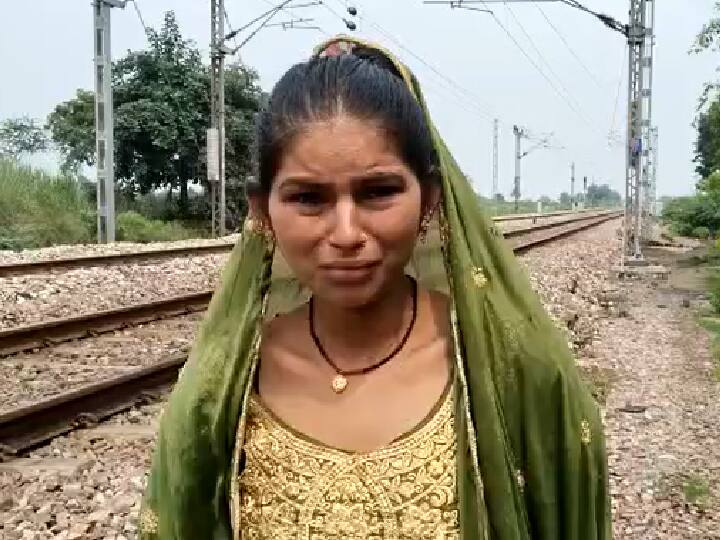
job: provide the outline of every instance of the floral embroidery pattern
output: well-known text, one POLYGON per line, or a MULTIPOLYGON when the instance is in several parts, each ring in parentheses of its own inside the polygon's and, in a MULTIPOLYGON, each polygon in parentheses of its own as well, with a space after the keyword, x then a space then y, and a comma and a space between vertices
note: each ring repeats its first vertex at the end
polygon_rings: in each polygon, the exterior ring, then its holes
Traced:
POLYGON ((245 467, 240 476, 240 512, 243 538, 262 539, 273 538, 319 540, 361 539, 382 540, 433 540, 440 538, 453 540, 459 537, 455 463, 456 447, 452 393, 448 393, 442 405, 431 419, 416 431, 377 451, 359 454, 339 451, 310 441, 288 430, 255 400, 251 399, 245 439, 245 467))
POLYGON ((142 533, 149 534, 158 534, 158 519, 156 513, 152 510, 148 508, 142 509, 139 519, 139 526, 142 533))
POLYGON ((581 423, 581 428, 580 432, 581 442, 586 445, 590 444, 592 440, 591 430, 590 425, 588 421, 584 419, 581 423))

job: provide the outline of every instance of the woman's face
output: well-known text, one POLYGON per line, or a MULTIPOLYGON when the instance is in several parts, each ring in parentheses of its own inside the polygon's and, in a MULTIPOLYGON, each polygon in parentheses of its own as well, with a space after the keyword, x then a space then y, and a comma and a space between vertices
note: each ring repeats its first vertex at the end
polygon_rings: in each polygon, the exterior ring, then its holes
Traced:
POLYGON ((343 115, 327 121, 314 122, 296 135, 285 150, 271 188, 267 209, 267 214, 279 248, 297 278, 322 300, 358 308, 374 301, 401 278, 416 243, 423 211, 420 183, 396 150, 393 140, 374 122, 343 115))

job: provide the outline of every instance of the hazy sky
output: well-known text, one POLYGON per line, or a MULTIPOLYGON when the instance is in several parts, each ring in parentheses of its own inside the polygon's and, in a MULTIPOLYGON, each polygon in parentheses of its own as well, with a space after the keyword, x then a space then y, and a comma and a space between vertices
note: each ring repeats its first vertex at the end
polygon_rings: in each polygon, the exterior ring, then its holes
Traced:
MULTIPOLYGON (((397 53, 419 76, 438 127, 458 160, 482 193, 489 194, 492 182, 492 118, 500 118, 500 188, 507 196, 512 188, 514 160, 512 124, 519 124, 535 135, 553 132, 553 149, 536 150, 523 160, 523 195, 534 196, 569 191, 570 163, 576 161, 578 179, 586 175, 624 192, 624 147, 609 147, 607 136, 612 127, 625 137, 627 63, 624 38, 586 14, 557 3, 491 5, 500 22, 553 83, 556 92, 489 14, 425 4, 420 0, 325 0, 324 5, 293 10, 297 17, 313 18, 322 31, 263 29, 241 52, 244 61, 259 70, 263 87, 269 89, 290 65, 307 57, 314 45, 328 35, 345 31, 340 17, 349 4, 358 9, 358 36, 378 41, 397 53)), ((92 14, 90 0, 37 0, 30 2, 0 0, 0 118, 27 115, 44 119, 54 105, 73 96, 77 88, 92 88, 92 14)), ((692 145, 695 134, 691 125, 702 83, 712 78, 720 59, 711 54, 691 57, 686 53, 696 32, 713 13, 714 0, 658 0, 654 119, 660 133, 658 188, 660 194, 690 193, 694 184, 692 145)), ((209 2, 205 0, 136 0, 147 26, 160 26, 165 10, 175 10, 183 35, 196 41, 206 57, 209 39, 209 2)), ((144 46, 145 36, 132 3, 123 10, 113 9, 113 57, 144 46)), ((224 0, 234 28, 241 25, 273 6, 271 0, 224 0)), ((587 6, 626 22, 629 0, 584 0, 587 6)), ((291 20, 294 15, 286 13, 277 16, 276 22, 291 20)))

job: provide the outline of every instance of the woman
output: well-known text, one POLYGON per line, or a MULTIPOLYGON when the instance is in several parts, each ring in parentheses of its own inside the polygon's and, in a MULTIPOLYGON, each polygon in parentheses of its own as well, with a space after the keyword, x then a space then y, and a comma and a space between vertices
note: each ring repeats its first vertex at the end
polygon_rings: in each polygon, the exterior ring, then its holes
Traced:
POLYGON ((431 123, 418 83, 404 65, 380 48, 344 37, 323 44, 311 61, 292 67, 274 89, 268 109, 261 114, 258 137, 258 184, 249 191, 252 215, 227 267, 193 351, 165 411, 140 523, 143 538, 181 539, 224 538, 391 539, 610 539, 607 475, 602 430, 595 406, 582 384, 563 338, 554 328, 509 249, 482 213, 476 196, 431 123))

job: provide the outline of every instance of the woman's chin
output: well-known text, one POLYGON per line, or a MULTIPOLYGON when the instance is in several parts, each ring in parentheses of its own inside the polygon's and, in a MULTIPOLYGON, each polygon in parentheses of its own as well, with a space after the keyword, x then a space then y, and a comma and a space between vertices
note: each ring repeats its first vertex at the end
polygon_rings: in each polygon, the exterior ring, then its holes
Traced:
POLYGON ((369 278, 371 279, 355 280, 344 279, 336 280, 323 280, 319 287, 315 288, 315 296, 327 303, 336 304, 341 307, 351 309, 356 308, 360 308, 373 303, 381 296, 383 289, 381 280, 369 278))

